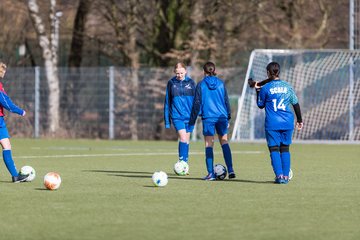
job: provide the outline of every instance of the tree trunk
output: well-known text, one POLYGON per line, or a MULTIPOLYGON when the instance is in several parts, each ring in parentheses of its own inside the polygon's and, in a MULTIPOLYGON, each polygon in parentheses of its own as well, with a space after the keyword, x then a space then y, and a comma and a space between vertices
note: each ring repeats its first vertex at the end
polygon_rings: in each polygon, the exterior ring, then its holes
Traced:
POLYGON ((56 134, 60 127, 60 114, 59 109, 60 97, 59 76, 58 78, 57 58, 58 38, 55 29, 55 10, 56 0, 51 0, 50 3, 51 4, 50 9, 51 33, 51 41, 46 34, 45 27, 39 13, 39 8, 36 0, 28 0, 28 7, 33 24, 39 40, 39 44, 42 50, 42 55, 44 62, 47 81, 49 89, 48 104, 48 111, 49 133, 52 135, 56 134))
POLYGON ((80 0, 77 10, 74 22, 69 60, 68 61, 68 77, 64 85, 63 94, 64 97, 61 103, 61 107, 68 110, 64 112, 66 119, 66 125, 71 127, 75 125, 78 118, 79 114, 81 114, 79 105, 78 92, 82 89, 83 85, 79 79, 81 78, 81 74, 80 69, 82 61, 82 51, 84 43, 84 34, 85 30, 86 18, 90 10, 91 4, 92 2, 89 0, 80 0))
POLYGON ((131 138, 133 140, 138 140, 138 125, 137 121, 138 117, 138 108, 137 106, 139 101, 138 96, 139 98, 139 79, 138 75, 139 65, 139 53, 137 49, 136 38, 136 27, 130 27, 129 36, 129 41, 127 45, 126 43, 128 50, 128 56, 130 60, 131 70, 132 96, 132 101, 135 101, 131 105, 131 120, 130 124, 131 138))
POLYGON ((82 50, 84 42, 84 37, 86 18, 90 9, 91 1, 87 0, 80 0, 79 6, 78 6, 75 18, 73 31, 72 36, 72 40, 70 53, 69 60, 69 67, 79 67, 81 66, 82 58, 82 50))
POLYGON ((48 85, 49 89, 48 102, 48 109, 49 129, 49 133, 52 135, 56 134, 60 127, 60 113, 59 109, 60 103, 60 94, 59 85, 58 70, 57 66, 53 64, 53 62, 49 59, 45 59, 45 68, 48 85))
POLYGON ((195 1, 194 4, 193 9, 193 13, 191 16, 192 23, 191 32, 192 38, 191 42, 192 42, 191 46, 190 64, 192 68, 192 69, 196 69, 198 67, 199 61, 199 46, 201 45, 200 32, 201 31, 200 24, 203 18, 203 16, 202 11, 203 13, 202 5, 202 1, 195 1))

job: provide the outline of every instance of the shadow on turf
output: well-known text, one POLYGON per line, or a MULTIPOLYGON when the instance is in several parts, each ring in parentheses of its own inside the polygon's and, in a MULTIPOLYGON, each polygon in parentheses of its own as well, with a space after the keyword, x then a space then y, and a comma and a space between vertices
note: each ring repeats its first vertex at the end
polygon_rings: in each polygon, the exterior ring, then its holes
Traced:
MULTIPOLYGON (((110 176, 126 177, 133 178, 151 178, 153 172, 149 172, 131 171, 124 171, 104 170, 83 170, 83 172, 91 172, 106 173, 110 176)), ((236 179, 229 180, 228 178, 221 182, 238 182, 245 183, 266 184, 274 184, 274 182, 272 181, 258 181, 254 180, 236 179)), ((199 180, 203 181, 203 179, 201 178, 192 178, 188 176, 179 176, 173 173, 167 175, 169 179, 182 180, 199 180)), ((222 181, 217 181, 220 182, 222 181)))
POLYGON ((42 191, 50 191, 48 189, 44 188, 35 188, 35 190, 42 191))

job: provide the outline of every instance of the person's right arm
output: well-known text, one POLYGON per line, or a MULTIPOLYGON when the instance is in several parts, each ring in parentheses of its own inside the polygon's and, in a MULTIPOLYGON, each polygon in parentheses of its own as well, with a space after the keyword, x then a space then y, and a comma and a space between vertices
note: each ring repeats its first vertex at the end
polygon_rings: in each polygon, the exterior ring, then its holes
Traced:
POLYGON ((167 85, 165 98, 164 103, 164 116, 165 128, 170 128, 171 123, 170 122, 170 114, 171 96, 171 85, 170 80, 167 85))
POLYGON ((193 102, 192 110, 191 113, 189 123, 190 126, 194 126, 198 115, 200 111, 201 107, 202 99, 201 101, 202 97, 201 88, 201 84, 198 84, 196 87, 195 94, 193 102))

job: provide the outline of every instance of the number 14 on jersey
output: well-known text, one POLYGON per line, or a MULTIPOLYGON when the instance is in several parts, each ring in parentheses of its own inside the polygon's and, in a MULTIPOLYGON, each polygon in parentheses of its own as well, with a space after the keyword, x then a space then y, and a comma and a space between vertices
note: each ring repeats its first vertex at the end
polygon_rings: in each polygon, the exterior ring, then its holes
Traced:
POLYGON ((280 103, 277 103, 277 99, 274 99, 272 100, 273 104, 274 110, 276 113, 278 109, 280 109, 284 111, 286 110, 286 107, 284 103, 284 99, 282 99, 278 102, 280 103))

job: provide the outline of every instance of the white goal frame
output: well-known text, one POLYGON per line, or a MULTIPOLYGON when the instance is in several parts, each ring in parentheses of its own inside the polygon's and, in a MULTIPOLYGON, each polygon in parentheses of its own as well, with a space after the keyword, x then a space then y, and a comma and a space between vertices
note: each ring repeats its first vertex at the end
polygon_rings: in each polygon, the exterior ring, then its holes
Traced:
POLYGON ((280 63, 281 67, 280 78, 290 83, 294 88, 299 98, 304 124, 304 128, 301 132, 294 131, 294 140, 302 140, 311 142, 316 141, 340 141, 360 143, 360 69, 360 50, 345 50, 339 49, 317 50, 294 50, 256 49, 251 53, 241 96, 239 97, 237 113, 231 138, 232 141, 251 141, 264 140, 264 135, 261 136, 261 128, 264 124, 264 110, 258 109, 256 105, 256 96, 255 91, 248 86, 247 79, 251 77, 258 81, 266 79, 266 65, 272 61, 276 61, 280 63), (330 94, 322 98, 322 102, 314 102, 313 106, 308 106, 309 99, 321 94, 323 95, 330 94), (308 94, 315 91, 319 85, 318 93, 308 94), (339 82, 340 86, 336 86, 339 82))

